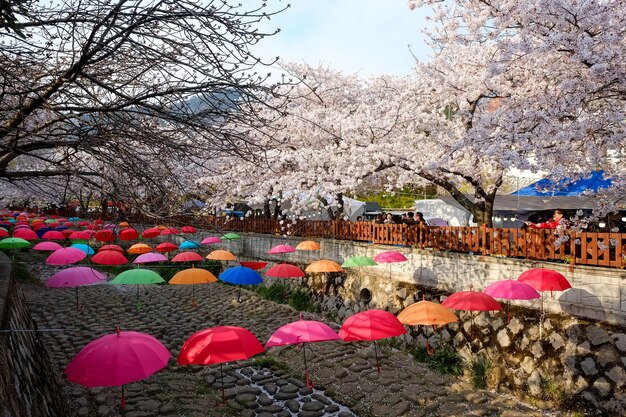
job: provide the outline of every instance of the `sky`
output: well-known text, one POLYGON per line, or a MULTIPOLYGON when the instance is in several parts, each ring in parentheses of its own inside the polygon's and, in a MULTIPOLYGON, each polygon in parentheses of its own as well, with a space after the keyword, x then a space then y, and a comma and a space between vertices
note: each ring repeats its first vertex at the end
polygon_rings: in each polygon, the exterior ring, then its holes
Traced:
POLYGON ((312 66, 323 65, 349 73, 357 73, 364 77, 385 74, 404 75, 409 74, 415 61, 412 53, 421 61, 427 60, 430 50, 424 41, 425 37, 421 32, 429 23, 425 18, 429 10, 409 10, 406 0, 281 0, 277 3, 269 1, 269 6, 291 4, 290 8, 262 24, 260 29, 271 30, 281 27, 281 32, 264 40, 252 50, 257 54, 266 59, 280 56, 283 61, 290 62, 306 63, 312 66))

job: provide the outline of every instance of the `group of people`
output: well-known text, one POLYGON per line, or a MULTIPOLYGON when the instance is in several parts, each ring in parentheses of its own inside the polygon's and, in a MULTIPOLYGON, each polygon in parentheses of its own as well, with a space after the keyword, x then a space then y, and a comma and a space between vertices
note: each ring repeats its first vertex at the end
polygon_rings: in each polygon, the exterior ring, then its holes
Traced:
MULTIPOLYGON (((423 213, 419 212, 416 213, 412 212, 408 212, 401 215, 395 215, 391 213, 387 213, 383 212, 375 217, 372 221, 376 224, 399 224, 416 225, 420 225, 427 226, 427 222, 424 218, 423 213)), ((363 216, 358 216, 356 220, 358 222, 365 221, 363 216)))

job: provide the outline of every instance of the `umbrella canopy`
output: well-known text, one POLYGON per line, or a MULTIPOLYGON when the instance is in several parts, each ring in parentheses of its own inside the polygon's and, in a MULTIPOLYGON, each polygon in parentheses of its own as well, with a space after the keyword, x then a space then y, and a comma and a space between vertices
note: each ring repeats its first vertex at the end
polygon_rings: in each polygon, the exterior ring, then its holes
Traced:
POLYGON ((27 248, 31 246, 31 245, 27 240, 20 238, 14 237, 10 237, 12 238, 7 238, 0 240, 0 249, 10 249, 27 248))
POLYGON ((221 238, 221 240, 234 240, 241 239, 241 236, 236 233, 225 233, 221 238))
POLYGON ((237 266, 226 270, 219 275, 219 279, 225 282, 238 285, 254 285, 262 283, 262 278, 258 272, 252 269, 245 267, 241 266, 237 266))
POLYGON ((68 236, 70 240, 75 240, 79 239, 84 240, 90 239, 91 236, 90 236, 89 232, 85 231, 72 231, 72 233, 68 236))
POLYGON ((119 227, 130 227, 130 224, 128 222, 124 221, 123 221, 118 224, 119 227))
POLYGON ((459 321, 458 317, 447 308, 440 304, 424 300, 412 304, 404 309, 398 316, 398 319, 401 323, 409 325, 443 325, 449 323, 459 321))
POLYGON ((185 240, 187 241, 183 241, 179 246, 179 249, 197 249, 201 247, 200 243, 193 241, 185 240))
POLYGON ((50 254, 46 260, 46 264, 53 265, 64 265, 73 264, 82 260, 88 255, 83 251, 79 249, 71 247, 59 249, 50 254))
POLYGON ((318 321, 308 320, 299 320, 285 325, 276 330, 271 336, 265 346, 267 348, 275 346, 280 346, 304 343, 318 342, 336 340, 340 338, 338 334, 334 330, 324 323, 318 321))
POLYGON ((207 245, 217 243, 221 243, 221 239, 217 237, 211 236, 204 238, 200 243, 203 245, 207 245))
POLYGON ((195 252, 191 252, 187 251, 188 252, 183 252, 178 254, 171 259, 171 262, 201 262, 204 260, 202 256, 195 252))
POLYGON ((492 297, 489 295, 484 293, 473 291, 463 291, 452 294, 441 304, 449 309, 472 311, 498 311, 502 309, 501 305, 492 297))
POLYGON ((267 262, 255 261, 240 261, 241 266, 243 266, 252 269, 256 271, 260 270, 266 267, 267 266, 267 262))
POLYGON ((90 246, 86 244, 80 243, 74 243, 76 244, 72 244, 70 247, 78 249, 84 252, 85 252, 86 255, 92 255, 95 253, 94 249, 90 246))
POLYGON ((347 318, 341 327, 339 333, 339 337, 345 341, 371 341, 385 338, 398 336, 406 333, 406 330, 400 321, 392 314, 386 311, 380 310, 369 310, 357 313, 347 318))
POLYGON ((116 251, 122 253, 124 253, 124 249, 121 246, 113 244, 108 244, 110 245, 104 245, 98 249, 98 252, 110 250, 112 251, 116 251))
POLYGON ((320 244, 314 241, 303 241, 298 244, 295 249, 298 250, 309 250, 307 251, 316 250, 320 250, 320 244))
POLYGON ((218 280, 212 273, 207 270, 199 268, 190 268, 178 272, 170 279, 169 284, 181 285, 207 284, 218 280))
POLYGON ((210 253, 206 256, 206 259, 212 260, 227 261, 232 261, 236 260, 236 258, 234 254, 229 251, 225 250, 217 250, 210 253))
POLYGON ((52 230, 45 232, 41 237, 42 239, 51 240, 64 240, 65 236, 59 231, 53 230, 52 230))
POLYGON ((540 298, 540 294, 531 286, 523 282, 515 280, 502 280, 493 283, 486 288, 485 288, 483 292, 495 298, 510 300, 528 300, 540 298))
POLYGON ((170 252, 178 250, 178 246, 176 244, 169 242, 165 242, 158 244, 156 248, 154 249, 158 252, 170 252))
POLYGON ((55 242, 47 241, 45 242, 41 242, 35 245, 32 249, 36 251, 54 251, 62 248, 62 246, 55 242))
POLYGON ((119 238, 124 241, 129 241, 137 239, 139 236, 139 234, 135 229, 131 228, 125 228, 119 232, 119 238))
POLYGON ((7 230, 3 229, 0 228, 0 237, 9 237, 10 235, 7 230))
POLYGON ((165 281, 159 274, 151 270, 145 269, 138 268, 125 271, 117 275, 110 283, 117 285, 144 285, 164 283, 165 281))
POLYGON ((58 272, 45 282, 45 286, 54 288, 63 287, 73 287, 101 283, 106 281, 106 276, 97 270, 87 267, 73 267, 71 268, 64 269, 58 272))
POLYGON ((26 228, 23 229, 15 230, 13 234, 14 238, 20 238, 26 240, 38 240, 39 236, 33 230, 26 228))
POLYGON ((297 266, 285 263, 281 263, 283 264, 278 264, 268 269, 264 274, 269 277, 284 278, 297 278, 304 277, 305 273, 299 268, 297 266))
POLYGON ((112 242, 116 239, 116 235, 115 234, 112 230, 108 229, 106 230, 102 230, 97 232, 95 236, 95 239, 101 242, 108 243, 112 242))
POLYGON ((333 261, 329 260, 320 260, 312 263, 304 270, 308 273, 317 273, 338 272, 342 272, 343 270, 341 266, 337 263, 333 261))
POLYGON ((373 266, 378 265, 376 261, 369 257, 365 256, 355 256, 345 260, 341 266, 344 268, 353 268, 358 267, 373 266))
POLYGON ((94 263, 104 265, 122 265, 128 263, 128 261, 123 254, 117 251, 113 250, 105 250, 103 251, 99 251, 90 259, 94 263))
POLYGON ((556 271, 548 269, 537 268, 535 269, 531 269, 526 271, 519 276, 517 280, 528 284, 536 290, 541 292, 546 291, 563 291, 572 287, 571 285, 563 275, 556 271))
POLYGON ((182 227, 181 230, 182 233, 188 233, 192 234, 197 232, 196 228, 192 226, 187 225, 182 227))
POLYGON ((150 263, 159 262, 163 262, 168 261, 168 258, 164 255, 158 253, 150 252, 149 253, 145 253, 138 256, 133 262, 135 264, 150 263))
MULTIPOLYGON (((119 329, 116 333, 103 336, 87 344, 72 360, 65 369, 68 380, 87 387, 118 386, 143 379, 148 377, 166 366, 171 355, 169 351, 155 338, 147 334, 131 331, 122 333, 119 329)), ((125 409, 125 399, 122 393, 122 409, 125 409)))
POLYGON ((148 245, 144 243, 138 243, 133 245, 126 251, 131 254, 136 254, 138 255, 152 252, 152 248, 148 245))
POLYGON ((161 231, 161 235, 171 235, 178 234, 180 233, 178 229, 174 227, 166 227, 161 231))
POLYGON ((295 248, 289 245, 285 244, 281 244, 273 247, 267 252, 270 254, 279 254, 286 253, 295 252, 295 248))
POLYGON ((378 263, 393 263, 404 262, 408 260, 405 255, 399 252, 395 251, 385 251, 380 253, 374 257, 374 261, 378 263))
POLYGON ((263 352, 264 348, 255 336, 246 329, 234 326, 219 326, 199 331, 192 335, 185 341, 178 358, 178 363, 182 365, 197 364, 207 365, 239 360, 244 360, 263 352))
POLYGON ((161 232, 159 229, 155 228, 148 228, 150 229, 145 229, 142 233, 142 237, 145 238, 153 238, 158 236, 162 233, 161 232))

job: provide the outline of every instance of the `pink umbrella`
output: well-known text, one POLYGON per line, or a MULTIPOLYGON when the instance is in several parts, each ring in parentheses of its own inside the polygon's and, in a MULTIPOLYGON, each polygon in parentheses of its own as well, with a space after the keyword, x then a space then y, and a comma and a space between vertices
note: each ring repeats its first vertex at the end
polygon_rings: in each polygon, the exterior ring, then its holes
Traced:
POLYGON ((41 242, 35 245, 32 249, 38 251, 55 251, 62 248, 62 247, 59 243, 48 241, 44 241, 46 242, 41 242))
POLYGON ((109 245, 104 245, 98 249, 98 252, 104 251, 108 250, 115 251, 122 253, 124 253, 124 249, 121 246, 113 244, 107 244, 109 245))
POLYGON ((61 232, 52 230, 46 232, 42 235, 42 239, 51 240, 64 240, 65 236, 61 232))
POLYGON ((279 254, 286 253, 295 252, 295 248, 289 245, 285 244, 281 244, 271 248, 268 252, 270 254, 279 254))
POLYGON ((46 264, 53 265, 65 265, 77 263, 83 259, 87 256, 85 252, 79 249, 71 247, 66 248, 62 248, 55 251, 46 259, 46 264))
POLYGON ((65 369, 68 380, 87 387, 122 386, 122 393, 121 408, 125 411, 125 404, 124 385, 148 377, 166 366, 171 355, 169 351, 155 338, 147 334, 131 331, 122 333, 118 328, 115 333, 106 335, 90 342, 75 356, 65 369))
POLYGON ((75 240, 76 239, 88 240, 91 236, 91 234, 87 231, 73 231, 72 234, 69 235, 69 239, 75 240))
POLYGON ((78 297, 78 286, 86 285, 105 282, 106 280, 106 276, 98 271, 88 267, 73 267, 58 272, 45 282, 45 286, 50 288, 69 287, 75 287, 76 303, 77 312, 80 308, 78 297))
POLYGON ((164 255, 158 253, 150 252, 148 253, 142 254, 137 257, 133 262, 133 263, 137 264, 144 263, 148 263, 161 262, 168 261, 168 258, 164 255))
POLYGON ((29 228, 25 228, 23 229, 15 230, 13 234, 14 237, 17 237, 26 240, 37 240, 40 238, 39 237, 34 231, 29 228))
MULTIPOLYGON (((390 263, 388 264, 395 263, 404 262, 408 260, 405 255, 399 252, 395 251, 385 251, 380 253, 373 258, 376 263, 390 263)), ((390 279, 391 277, 391 264, 390 266, 390 279)))
POLYGON ((398 336, 406 333, 406 330, 396 316, 386 311, 380 310, 367 310, 353 315, 346 319, 339 331, 339 335, 345 342, 354 341, 374 341, 374 346, 377 370, 380 374, 380 361, 377 355, 377 349, 376 340, 385 338, 398 336))
POLYGON ((339 339, 339 335, 324 323, 318 321, 306 320, 300 320, 287 324, 281 327, 274 332, 266 344, 265 348, 276 346, 282 346, 302 343, 305 369, 305 376, 307 387, 312 388, 314 385, 313 381, 309 381, 309 374, 306 359, 306 343, 318 342, 335 340, 339 339))
POLYGON ((201 262, 204 260, 202 256, 197 253, 188 251, 186 252, 182 252, 178 254, 171 259, 171 262, 201 262))
POLYGON ((218 237, 212 236, 208 236, 210 237, 207 237, 200 242, 203 245, 207 245, 217 243, 221 243, 221 239, 218 237))
POLYGON ((183 233, 196 233, 197 231, 195 227, 191 226, 187 225, 189 226, 183 226, 181 230, 182 232, 183 233))
POLYGON ((502 280, 493 283, 486 288, 485 288, 483 292, 493 297, 507 300, 507 316, 509 322, 510 320, 510 300, 528 300, 540 298, 540 294, 529 285, 519 281, 513 280, 502 280))

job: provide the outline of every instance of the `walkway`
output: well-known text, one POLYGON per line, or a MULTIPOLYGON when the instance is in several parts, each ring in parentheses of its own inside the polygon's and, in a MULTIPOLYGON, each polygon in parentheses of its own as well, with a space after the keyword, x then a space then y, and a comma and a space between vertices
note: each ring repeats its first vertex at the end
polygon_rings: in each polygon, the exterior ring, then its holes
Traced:
MULTIPOLYGON (((124 416, 128 417, 183 416, 190 417, 231 415, 252 416, 416 416, 557 416, 562 414, 541 412, 508 397, 486 391, 476 391, 415 361, 408 354, 388 349, 383 351, 382 372, 377 374, 372 348, 369 344, 321 343, 306 346, 307 357, 316 390, 312 392, 304 387, 302 351, 292 347, 270 349, 268 356, 224 366, 227 403, 221 407, 215 406, 219 396, 219 367, 182 367, 177 365, 176 358, 186 338, 198 330, 217 325, 237 325, 250 329, 264 343, 278 327, 298 319, 298 313, 287 306, 274 304, 244 290, 244 301, 238 304, 236 288, 225 285, 196 286, 198 308, 191 307, 191 288, 187 286, 153 286, 141 291, 141 310, 135 310, 135 288, 123 288, 106 285, 79 288, 80 303, 85 307, 80 313, 75 311, 74 289, 51 289, 23 284, 22 288, 28 300, 31 311, 40 329, 63 329, 63 332, 42 332, 43 341, 61 374, 68 362, 91 340, 114 331, 115 327, 149 333, 158 338, 173 354, 169 366, 146 380, 127 385, 127 413, 119 412, 120 388, 87 388, 64 381, 64 389, 71 416, 124 416)), ((305 318, 316 319, 313 315, 305 314, 305 318)))

